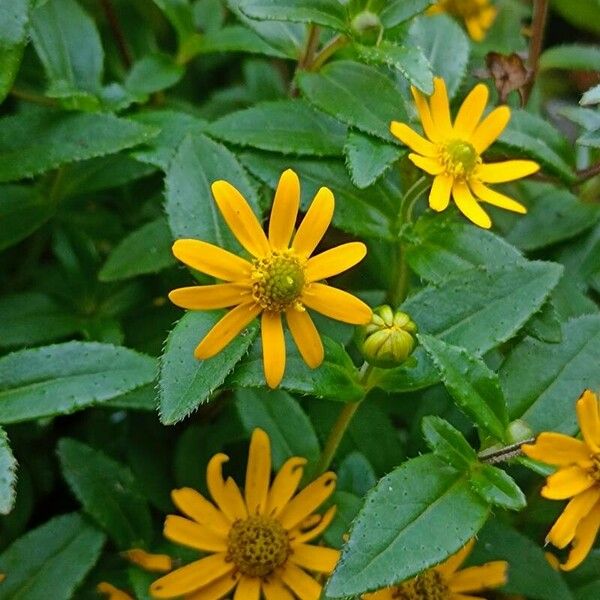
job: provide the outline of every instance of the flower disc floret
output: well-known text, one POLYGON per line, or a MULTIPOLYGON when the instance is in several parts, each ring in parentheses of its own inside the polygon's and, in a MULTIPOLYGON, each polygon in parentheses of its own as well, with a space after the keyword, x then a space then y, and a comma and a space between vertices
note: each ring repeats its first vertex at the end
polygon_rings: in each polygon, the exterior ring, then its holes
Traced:
POLYGON ((262 516, 252 516, 246 519, 237 520, 232 526, 228 536, 228 550, 227 559, 233 561, 243 574, 253 577, 263 577, 270 574, 278 567, 285 563, 291 551, 288 534, 280 523, 274 519, 262 516))
POLYGON ((292 252, 288 250, 281 252, 275 251, 266 257, 253 260, 252 278, 253 282, 252 293, 254 299, 264 310, 275 311, 284 311, 292 307, 303 311, 300 299, 306 282, 303 261, 292 252))
POLYGON ((467 141, 456 139, 448 142, 441 146, 441 150, 439 154, 439 160, 444 165, 446 174, 453 176, 451 177, 466 179, 472 174, 478 164, 482 162, 480 157, 472 144, 467 141))

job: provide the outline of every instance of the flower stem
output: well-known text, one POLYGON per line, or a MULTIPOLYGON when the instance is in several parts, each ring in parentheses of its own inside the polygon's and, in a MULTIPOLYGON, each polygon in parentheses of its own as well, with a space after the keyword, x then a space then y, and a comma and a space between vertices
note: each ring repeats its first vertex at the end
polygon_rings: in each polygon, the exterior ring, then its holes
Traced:
POLYGON ((544 34, 547 19, 549 0, 534 0, 532 28, 528 57, 528 65, 530 69, 530 77, 523 91, 523 105, 527 103, 531 94, 537 74, 539 64, 539 60, 542 50, 544 34))
POLYGON ((132 64, 132 57, 124 34, 113 6, 111 0, 100 0, 100 3, 104 12, 109 25, 123 64, 126 69, 130 68, 132 64))
POLYGON ((298 69, 310 69, 313 63, 319 42, 320 34, 320 30, 318 26, 313 24, 310 27, 304 52, 298 62, 298 69))
POLYGON ((489 451, 485 451, 478 454, 478 458, 483 462, 490 464, 494 464, 507 461, 518 456, 522 455, 522 450, 521 448, 523 444, 529 444, 534 442, 536 438, 531 438, 504 447, 498 450, 489 451))
POLYGON ((316 471, 317 474, 322 474, 329 468, 343 438, 349 426, 352 419, 369 390, 368 383, 368 379, 373 369, 371 365, 364 363, 361 369, 360 381, 365 387, 365 393, 362 399, 356 402, 348 403, 344 405, 339 414, 337 419, 329 433, 328 437, 325 443, 316 471))
POLYGON ((312 71, 318 71, 329 58, 338 50, 347 45, 349 41, 347 37, 340 34, 331 39, 321 50, 315 57, 312 63, 308 68, 312 71))

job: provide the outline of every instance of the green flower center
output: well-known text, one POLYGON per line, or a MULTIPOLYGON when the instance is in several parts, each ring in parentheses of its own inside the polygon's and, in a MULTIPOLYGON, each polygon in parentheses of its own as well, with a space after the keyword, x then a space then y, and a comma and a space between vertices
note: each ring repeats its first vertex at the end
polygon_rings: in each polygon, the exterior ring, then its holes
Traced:
POLYGON ((304 267, 298 257, 294 255, 291 250, 280 252, 275 251, 265 258, 255 259, 252 272, 253 285, 252 290, 254 300, 265 310, 272 311, 283 311, 292 306, 299 306, 298 300, 302 293, 305 283, 304 267))
POLYGON ((458 178, 463 178, 468 177, 475 168, 481 161, 479 155, 471 143, 461 140, 451 140, 441 147, 439 156, 440 160, 445 166, 446 173, 458 178))
POLYGON ((400 600, 449 600, 451 596, 450 590, 440 574, 434 570, 428 570, 417 577, 404 583, 395 589, 392 595, 394 598, 400 600))
POLYGON ((253 516, 246 519, 234 521, 228 536, 228 543, 227 560, 233 562, 242 573, 251 577, 263 577, 269 574, 275 569, 285 563, 290 553, 289 536, 281 524, 274 519, 261 516, 253 516))

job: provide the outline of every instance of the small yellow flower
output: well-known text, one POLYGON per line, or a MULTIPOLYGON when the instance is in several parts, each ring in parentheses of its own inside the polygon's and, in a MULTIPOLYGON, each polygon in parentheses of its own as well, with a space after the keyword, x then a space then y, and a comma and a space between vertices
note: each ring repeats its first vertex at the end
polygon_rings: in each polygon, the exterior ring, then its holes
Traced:
POLYGON ((510 109, 506 106, 497 107, 481 120, 488 98, 488 88, 483 84, 476 85, 463 102, 452 125, 446 87, 442 78, 434 78, 434 93, 428 100, 415 88, 411 87, 426 139, 410 128, 407 124, 393 121, 390 127, 391 133, 415 152, 409 154, 409 159, 418 167, 428 173, 435 176, 429 197, 429 206, 436 211, 443 211, 448 207, 451 194, 458 208, 466 217, 479 226, 485 228, 491 227, 491 220, 478 202, 482 201, 518 213, 526 213, 526 208, 514 200, 489 188, 484 184, 512 181, 534 173, 539 169, 539 164, 529 160, 513 160, 497 163, 484 164, 480 156, 500 135, 510 119, 510 109))
POLYGON ((474 539, 443 563, 422 573, 413 579, 396 586, 383 589, 363 596, 363 600, 428 600, 434 598, 438 600, 483 600, 478 596, 473 596, 472 593, 494 588, 504 585, 507 579, 506 573, 508 565, 505 561, 492 561, 480 566, 471 567, 458 571, 458 569, 470 553, 474 544, 474 539))
POLYGON ((487 31, 493 23, 497 14, 496 8, 490 4, 490 0, 438 0, 437 4, 429 9, 429 14, 434 14, 444 12, 462 19, 471 38, 475 41, 483 41, 487 31))
POLYGON ((171 541, 211 554, 178 569, 151 584, 150 592, 154 598, 172 598, 183 596, 190 600, 218 600, 229 595, 235 588, 234 600, 258 600, 262 592, 266 600, 319 600, 322 585, 304 570, 327 574, 332 571, 339 557, 339 550, 307 544, 320 535, 331 524, 336 507, 329 508, 322 516, 313 512, 334 492, 336 477, 332 472, 325 473, 294 496, 303 474, 304 458, 294 457, 286 461, 270 486, 271 464, 270 439, 264 431, 255 428, 250 444, 244 496, 232 478, 223 479, 222 466, 229 458, 222 452, 212 457, 207 468, 207 484, 214 504, 189 487, 172 491, 173 502, 186 517, 168 515, 165 522, 164 535, 171 541))
POLYGON ((288 326, 301 355, 309 367, 316 368, 323 362, 324 353, 321 338, 305 307, 313 309, 331 318, 353 324, 367 323, 371 316, 370 308, 354 296, 319 281, 347 270, 362 260, 366 253, 366 246, 359 242, 350 242, 310 257, 330 225, 334 210, 334 196, 327 187, 320 188, 292 240, 300 201, 300 185, 297 175, 290 169, 281 175, 273 203, 267 237, 248 203, 232 185, 225 181, 213 182, 212 191, 219 209, 231 230, 252 258, 247 260, 206 242, 190 239, 177 240, 172 247, 174 255, 190 267, 227 282, 215 285, 187 287, 174 290, 169 294, 170 301, 183 308, 199 310, 233 307, 208 333, 194 351, 197 359, 207 359, 217 354, 256 317, 261 314, 263 360, 266 381, 270 387, 276 387, 284 375, 286 355, 281 314, 285 314, 288 326))
POLYGON ((97 591, 105 596, 107 600, 134 600, 130 595, 107 582, 101 582, 96 587, 97 591))
POLYGON ((577 439, 560 433, 548 432, 540 433, 534 444, 522 446, 524 453, 529 457, 558 467, 557 471, 548 477, 540 493, 545 498, 558 500, 571 499, 547 535, 546 541, 551 543, 558 548, 566 548, 570 543, 572 547, 566 563, 560 565, 561 569, 568 571, 577 567, 588 556, 600 527, 600 408, 598 398, 592 391, 586 390, 576 403, 577 416, 583 440, 577 439))

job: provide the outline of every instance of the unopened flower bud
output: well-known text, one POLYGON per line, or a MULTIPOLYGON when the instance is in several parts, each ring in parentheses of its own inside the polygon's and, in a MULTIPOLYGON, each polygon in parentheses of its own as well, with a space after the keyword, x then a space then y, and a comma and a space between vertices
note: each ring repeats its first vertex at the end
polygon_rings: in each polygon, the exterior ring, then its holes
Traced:
POLYGON ((370 45, 378 44, 379 41, 383 32, 383 27, 378 15, 370 11, 366 10, 357 14, 352 20, 351 27, 355 35, 363 44, 370 45))
POLYGON ((528 441, 535 437, 533 432, 527 423, 520 419, 518 419, 511 422, 508 427, 508 438, 511 443, 517 443, 521 442, 528 441))
POLYGON ((394 312, 389 305, 383 305, 374 309, 371 322, 361 327, 358 334, 358 345, 366 361, 371 365, 383 368, 391 368, 402 364, 414 350, 416 343, 414 335, 418 329, 407 313, 399 311, 394 312))

